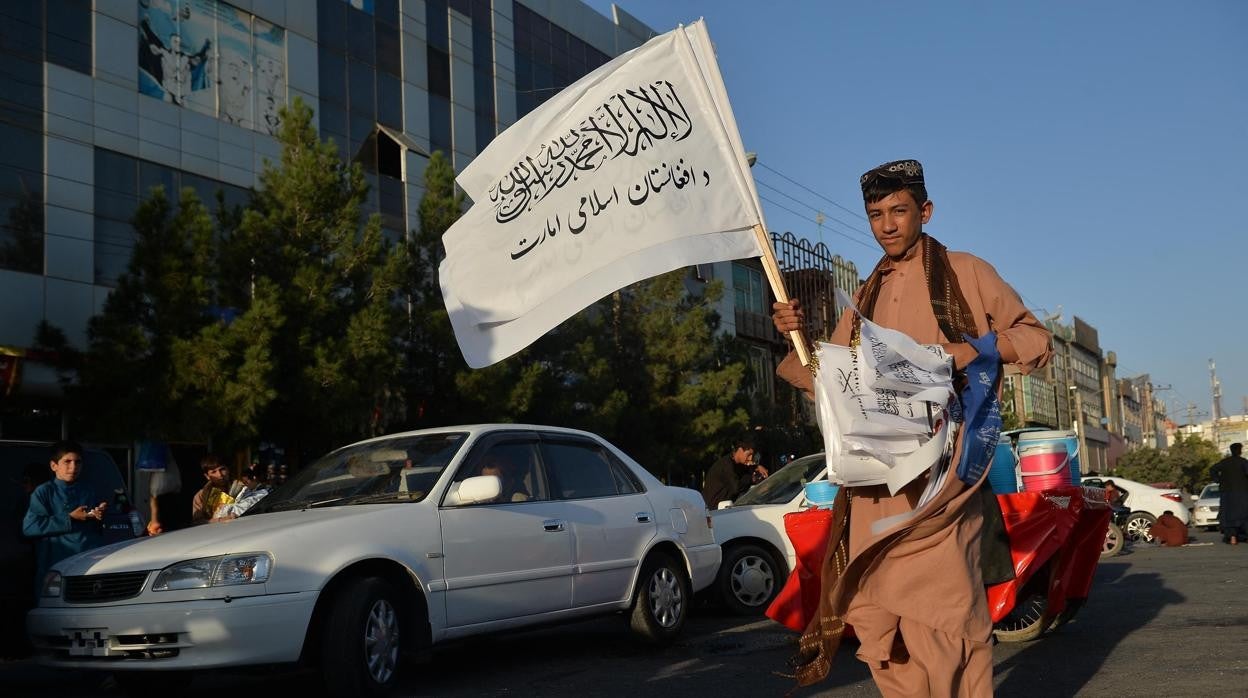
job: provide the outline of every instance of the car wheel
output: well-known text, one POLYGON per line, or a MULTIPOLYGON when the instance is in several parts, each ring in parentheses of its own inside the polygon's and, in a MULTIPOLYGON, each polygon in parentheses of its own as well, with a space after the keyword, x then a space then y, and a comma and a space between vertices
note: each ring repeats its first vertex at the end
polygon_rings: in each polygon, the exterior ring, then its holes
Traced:
POLYGON ((190 684, 194 675, 188 671, 117 671, 112 674, 113 679, 126 695, 136 698, 167 698, 185 690, 190 684))
POLYGON ((1111 557, 1120 553, 1124 546, 1124 533, 1121 527, 1111 521, 1107 528, 1104 546, 1101 552, 1101 557, 1111 557))
POLYGON ((328 694, 332 696, 380 696, 388 693, 397 685, 401 644, 399 598, 393 586, 382 578, 368 577, 349 584, 333 598, 322 636, 321 659, 322 673, 328 694))
POLYGON ((1128 518, 1124 526, 1124 530, 1127 540, 1134 542, 1152 542, 1151 529, 1152 525, 1156 522, 1156 517, 1146 512, 1138 511, 1132 513, 1128 518))
POLYGON ((720 599, 728 610, 734 614, 746 616, 761 614, 775 597, 781 586, 782 569, 772 554, 760 546, 752 544, 742 544, 729 548, 726 552, 718 574, 717 583, 720 599))
POLYGON ((691 595, 691 585, 684 567, 667 554, 655 552, 650 554, 643 564, 634 593, 630 613, 630 624, 633 631, 641 638, 653 644, 665 644, 675 638, 681 630, 687 617, 691 595))

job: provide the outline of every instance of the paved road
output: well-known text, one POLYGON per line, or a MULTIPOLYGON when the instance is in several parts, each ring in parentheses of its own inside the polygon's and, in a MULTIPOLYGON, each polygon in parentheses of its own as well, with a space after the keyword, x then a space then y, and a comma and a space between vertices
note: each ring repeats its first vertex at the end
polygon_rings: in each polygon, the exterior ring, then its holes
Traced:
MULTIPOLYGON (((1248 544, 1232 547, 1219 543, 1174 549, 1136 548, 1100 564, 1090 601, 1071 624, 1035 643, 1001 644, 994 649, 997 696, 1098 696, 1199 696, 1243 691, 1248 682, 1248 544)), ((619 696, 656 695, 781 696, 793 686, 783 674, 794 646, 794 634, 769 621, 744 621, 700 608, 677 645, 657 653, 635 645, 622 630, 623 620, 615 618, 473 641, 436 652, 431 663, 412 667, 400 694, 408 696, 619 696)), ((118 692, 102 675, 57 672, 19 663, 0 663, 0 695, 9 696, 39 695, 118 696, 118 692)), ((287 672, 257 676, 225 673, 197 678, 191 689, 179 697, 279 694, 291 690, 314 695, 317 681, 310 675, 287 672)), ((795 692, 794 696, 879 696, 866 669, 852 657, 852 646, 843 647, 829 679, 817 686, 795 692)), ((1199 533, 1198 542, 1213 543, 1215 535, 1199 533)))

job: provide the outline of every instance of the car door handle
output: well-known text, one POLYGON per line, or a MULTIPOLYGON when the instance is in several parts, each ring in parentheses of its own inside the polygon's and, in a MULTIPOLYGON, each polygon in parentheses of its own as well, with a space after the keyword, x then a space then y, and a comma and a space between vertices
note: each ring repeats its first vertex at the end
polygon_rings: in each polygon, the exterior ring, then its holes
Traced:
POLYGON ((553 519, 544 521, 543 524, 544 530, 548 532, 557 532, 565 530, 565 523, 563 520, 553 519))
POLYGON ((647 523, 651 522, 651 514, 648 512, 638 512, 634 515, 638 523, 647 523))

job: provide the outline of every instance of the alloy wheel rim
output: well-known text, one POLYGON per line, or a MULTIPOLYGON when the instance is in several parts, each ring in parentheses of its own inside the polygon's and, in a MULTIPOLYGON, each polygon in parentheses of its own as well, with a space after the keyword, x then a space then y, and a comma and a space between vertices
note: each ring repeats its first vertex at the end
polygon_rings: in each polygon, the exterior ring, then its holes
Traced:
POLYGON ((378 599, 370 608, 364 630, 364 643, 365 659, 370 677, 379 684, 384 684, 392 678, 397 668, 399 649, 399 634, 398 617, 393 605, 387 599, 378 599))
POLYGON ((650 580, 647 594, 652 615, 658 624, 665 628, 671 628, 678 624, 683 613, 684 607, 684 596, 679 579, 673 571, 665 566, 655 571, 650 580))
POLYGON ((730 581, 733 594, 744 605, 753 607, 761 605, 770 597, 775 584, 775 575, 769 563, 761 557, 753 555, 747 555, 737 561, 731 572, 730 581))
POLYGON ((1152 542, 1151 530, 1151 526, 1147 521, 1141 517, 1135 517, 1128 521, 1126 533, 1128 537, 1132 540, 1148 542, 1152 542))

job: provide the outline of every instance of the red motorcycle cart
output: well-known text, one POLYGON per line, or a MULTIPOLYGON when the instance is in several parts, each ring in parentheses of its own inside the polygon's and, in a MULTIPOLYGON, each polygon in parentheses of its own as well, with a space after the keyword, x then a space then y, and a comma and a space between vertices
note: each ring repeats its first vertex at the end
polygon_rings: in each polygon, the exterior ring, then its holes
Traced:
POLYGON ((996 638, 1007 643, 1035 639, 1047 630, 1068 622, 1087 600, 1096 567, 1104 547, 1111 511, 1105 501, 1103 488, 1068 485, 1040 491, 998 495, 1015 570, 1015 579, 986 588, 996 638))
MULTIPOLYGON (((1014 565, 1015 579, 986 588, 995 634, 999 641, 1012 642, 1031 640, 1071 619, 1087 599, 1097 563, 1103 550, 1110 513, 1101 488, 1068 485, 1041 491, 998 495, 1014 565)), ((785 515, 786 532, 796 548, 797 566, 767 612, 768 616, 800 633, 817 610, 822 570, 832 518, 830 510, 813 508, 785 515)))

